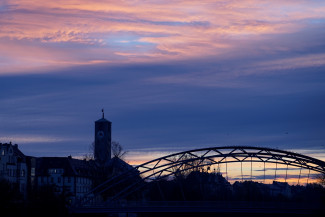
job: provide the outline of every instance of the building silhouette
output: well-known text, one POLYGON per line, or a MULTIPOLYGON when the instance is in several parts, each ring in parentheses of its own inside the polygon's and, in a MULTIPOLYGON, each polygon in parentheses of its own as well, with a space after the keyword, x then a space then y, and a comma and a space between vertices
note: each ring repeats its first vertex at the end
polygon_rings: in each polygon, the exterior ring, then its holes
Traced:
POLYGON ((72 203, 77 200, 85 197, 87 195, 91 200, 92 194, 87 194, 100 180, 105 180, 110 173, 113 174, 119 173, 124 170, 128 170, 132 167, 121 159, 111 158, 111 129, 112 123, 104 118, 104 112, 102 109, 102 118, 95 122, 95 138, 93 154, 94 159, 83 160, 79 159, 75 159, 70 156, 66 157, 41 157, 25 156, 18 148, 17 144, 13 145, 10 143, 0 144, 0 180, 3 179, 10 183, 13 186, 19 186, 19 190, 27 199, 28 193, 35 192, 46 187, 50 187, 55 193, 63 195, 72 203))
POLYGON ((94 157, 97 164, 101 166, 107 165, 111 158, 111 125, 112 123, 104 118, 104 112, 102 109, 102 118, 96 121, 95 122, 95 136, 94 157))
MULTIPOLYGON (((36 159, 36 189, 49 186, 53 187, 53 191, 58 194, 63 194, 69 201, 71 203, 85 196, 85 193, 89 192, 93 187, 93 180, 96 175, 94 170, 92 168, 92 163, 88 161, 84 160, 73 159, 70 155, 69 157, 42 157, 36 159)), ((90 194, 89 197, 93 197, 90 194)))
POLYGON ((27 187, 27 170, 26 157, 19 149, 17 144, 13 145, 10 143, 3 143, 5 144, 0 143, 0 179, 3 179, 7 181, 13 185, 13 187, 18 187, 19 191, 23 194, 24 197, 26 197, 27 187))

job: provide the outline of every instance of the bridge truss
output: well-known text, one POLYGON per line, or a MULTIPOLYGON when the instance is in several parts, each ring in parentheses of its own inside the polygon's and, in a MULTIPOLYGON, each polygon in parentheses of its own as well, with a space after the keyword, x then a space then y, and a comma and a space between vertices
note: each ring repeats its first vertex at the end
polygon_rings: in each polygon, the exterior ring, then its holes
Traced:
MULTIPOLYGON (((205 168, 209 169, 213 164, 218 166, 222 164, 226 165, 226 176, 228 176, 227 165, 230 163, 241 163, 241 174, 242 172, 242 163, 245 162, 258 162, 264 164, 264 178, 265 176, 265 163, 272 163, 276 165, 276 169, 278 164, 285 165, 288 171, 288 166, 300 168, 299 180, 300 179, 301 169, 305 169, 309 170, 308 178, 311 170, 325 175, 325 162, 308 156, 288 151, 276 149, 260 147, 242 146, 223 146, 221 147, 214 147, 191 150, 168 155, 147 162, 137 166, 125 172, 111 178, 94 188, 89 194, 93 194, 97 195, 115 188, 118 186, 125 186, 115 194, 108 201, 113 201, 122 198, 132 193, 142 187, 149 182, 156 181, 183 173, 187 171, 192 171, 201 168, 205 168), (129 180, 136 176, 140 177, 142 178, 129 184, 125 185, 129 180)), ((84 200, 83 204, 90 201, 84 200)), ((286 174, 285 181, 287 178, 287 171, 286 174)))

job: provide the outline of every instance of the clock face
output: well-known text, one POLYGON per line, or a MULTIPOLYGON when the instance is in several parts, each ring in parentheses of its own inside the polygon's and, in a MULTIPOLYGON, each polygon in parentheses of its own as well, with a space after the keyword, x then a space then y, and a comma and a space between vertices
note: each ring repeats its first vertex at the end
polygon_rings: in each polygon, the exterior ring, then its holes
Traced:
POLYGON ((97 135, 99 138, 103 138, 104 136, 104 132, 102 131, 98 131, 97 135))

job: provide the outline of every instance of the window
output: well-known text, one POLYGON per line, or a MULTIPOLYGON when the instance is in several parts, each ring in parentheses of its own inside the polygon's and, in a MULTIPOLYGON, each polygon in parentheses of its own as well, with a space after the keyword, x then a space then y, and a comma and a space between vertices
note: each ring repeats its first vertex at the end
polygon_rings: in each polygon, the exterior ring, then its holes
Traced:
POLYGON ((58 183, 61 183, 61 179, 62 178, 58 177, 58 183))
POLYGON ((5 150, 1 150, 3 151, 1 153, 3 157, 5 154, 5 150))
POLYGON ((21 177, 25 177, 25 170, 21 170, 21 177))
POLYGON ((31 176, 35 176, 35 168, 33 168, 35 167, 31 168, 31 176))
POLYGON ((52 176, 51 178, 51 183, 55 182, 54 181, 54 178, 52 176))
POLYGON ((68 183, 71 183, 71 177, 68 177, 68 183))

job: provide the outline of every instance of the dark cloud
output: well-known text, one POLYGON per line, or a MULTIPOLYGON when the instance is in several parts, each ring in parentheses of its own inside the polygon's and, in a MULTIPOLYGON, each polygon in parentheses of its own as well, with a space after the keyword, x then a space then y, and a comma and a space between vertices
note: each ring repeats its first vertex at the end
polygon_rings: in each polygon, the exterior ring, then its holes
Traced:
MULTIPOLYGON (((300 170, 300 168, 265 168, 265 171, 271 171, 269 170, 274 171, 276 170, 279 171, 277 170, 282 171, 287 171, 288 170, 289 171, 300 170)), ((264 173, 264 169, 256 169, 253 171, 263 171, 264 173)))
MULTIPOLYGON (((243 178, 242 176, 232 177, 231 178, 232 181, 241 181, 242 179, 245 180, 249 180, 252 178, 252 180, 273 180, 275 181, 278 180, 284 181, 286 176, 285 174, 280 174, 276 176, 274 174, 272 175, 267 174, 269 175, 254 175, 251 177, 250 175, 243 175, 243 178)), ((297 174, 287 174, 287 181, 290 181, 290 179, 295 179, 297 182, 300 177, 300 182, 304 179, 308 178, 309 180, 310 181, 316 179, 317 179, 317 175, 315 174, 310 175, 309 179, 307 176, 308 175, 304 175, 299 177, 299 173, 297 174)), ((305 179, 304 181, 306 181, 305 179)), ((300 184, 302 184, 301 182, 300 184)))
POLYGON ((305 31, 277 36, 268 35, 261 41, 242 40, 243 44, 236 54, 207 58, 155 63, 119 64, 109 66, 102 64, 73 67, 52 71, 45 74, 0 76, 0 140, 18 138, 21 149, 30 155, 79 155, 87 151, 87 147, 93 140, 94 121, 99 118, 101 108, 105 108, 106 117, 113 122, 113 139, 121 142, 127 150, 134 151, 147 148, 157 149, 166 148, 171 150, 188 147, 195 148, 218 145, 256 145, 289 149, 301 149, 324 150, 325 132, 325 67, 321 59, 325 53, 324 28, 316 29, 324 24, 316 24, 305 31))
MULTIPOLYGON (((113 138, 120 141, 130 151, 144 148, 179 147, 203 147, 217 145, 257 145, 290 149, 321 149, 324 143, 325 117, 324 111, 325 79, 322 67, 296 70, 292 72, 278 70, 277 73, 242 76, 238 78, 224 78, 226 82, 241 81, 245 86, 226 86, 196 85, 192 83, 181 83, 159 82, 160 77, 165 76, 188 75, 198 70, 200 66, 193 63, 171 64, 131 65, 111 67, 99 66, 69 69, 65 71, 41 75, 2 76, 0 82, 1 116, 2 124, 0 137, 26 136, 30 135, 57 138, 58 142, 46 142, 42 144, 35 142, 21 143, 21 148, 30 154, 59 155, 77 154, 88 151, 86 146, 92 142, 94 121, 100 117, 100 108, 105 108, 107 118, 113 122, 113 138), (44 151, 37 153, 32 150, 44 151)), ((201 63, 203 75, 214 65, 207 66, 201 63)))

